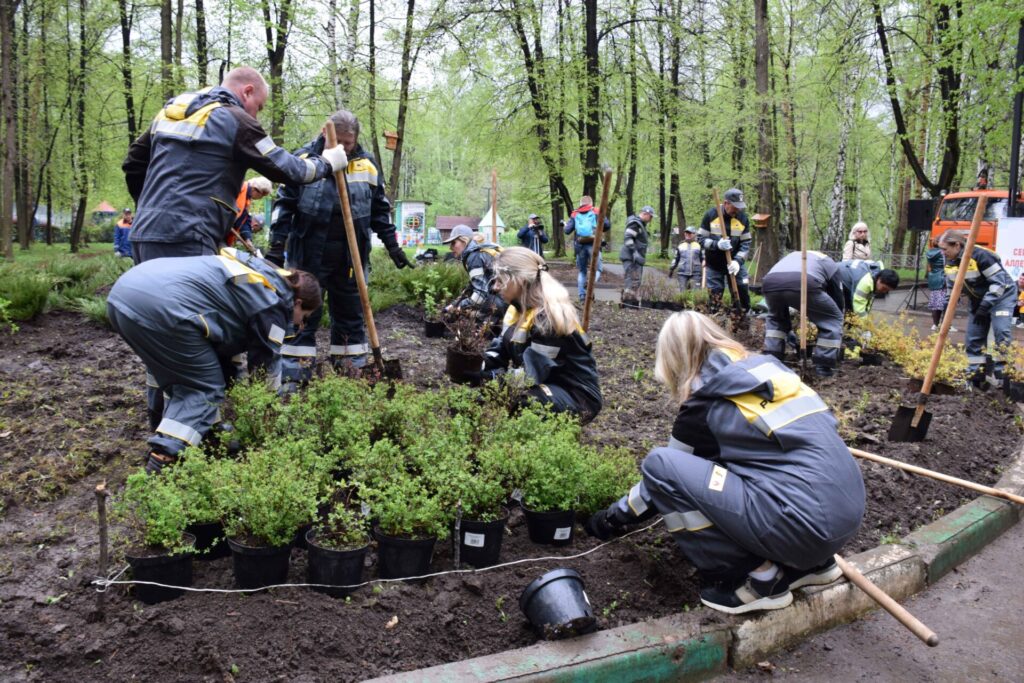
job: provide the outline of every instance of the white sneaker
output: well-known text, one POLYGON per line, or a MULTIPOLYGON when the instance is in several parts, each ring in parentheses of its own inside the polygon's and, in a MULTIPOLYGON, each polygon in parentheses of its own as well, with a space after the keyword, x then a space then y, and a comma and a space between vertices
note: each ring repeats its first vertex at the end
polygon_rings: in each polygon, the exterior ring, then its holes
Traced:
POLYGON ((954 327, 956 326, 951 326, 949 330, 949 332, 959 332, 958 328, 954 327))
POLYGON ((939 329, 938 325, 934 324, 931 327, 931 331, 936 331, 939 329))

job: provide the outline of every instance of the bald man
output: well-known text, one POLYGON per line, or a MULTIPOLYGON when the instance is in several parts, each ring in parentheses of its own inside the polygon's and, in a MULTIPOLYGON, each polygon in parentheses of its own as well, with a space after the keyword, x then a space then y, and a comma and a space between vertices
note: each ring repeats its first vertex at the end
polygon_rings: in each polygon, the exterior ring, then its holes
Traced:
POLYGON ((137 205, 132 236, 133 259, 138 263, 160 257, 214 255, 236 216, 235 200, 247 170, 254 169, 271 181, 299 185, 314 182, 348 166, 343 146, 300 158, 279 147, 256 120, 268 97, 268 83, 252 67, 239 67, 229 72, 220 86, 183 94, 168 101, 149 127, 131 146, 122 167, 128 188, 137 205))

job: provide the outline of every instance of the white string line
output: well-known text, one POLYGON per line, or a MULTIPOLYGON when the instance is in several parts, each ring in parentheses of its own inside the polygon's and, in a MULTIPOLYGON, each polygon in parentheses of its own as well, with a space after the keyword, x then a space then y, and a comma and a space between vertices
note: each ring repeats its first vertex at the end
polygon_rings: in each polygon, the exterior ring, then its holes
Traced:
POLYGON ((574 555, 527 558, 481 568, 449 570, 417 576, 387 579, 379 578, 352 585, 301 583, 279 584, 246 589, 197 588, 171 585, 148 581, 128 580, 115 580, 129 568, 128 564, 110 579, 97 577, 91 583, 96 586, 96 592, 105 592, 107 587, 115 585, 145 585, 199 593, 249 593, 277 588, 292 588, 296 587, 315 588, 355 589, 377 583, 405 582, 447 575, 462 574, 475 574, 521 564, 572 560, 581 558, 611 544, 649 530, 662 521, 659 517, 649 525, 614 538, 590 549, 574 555))

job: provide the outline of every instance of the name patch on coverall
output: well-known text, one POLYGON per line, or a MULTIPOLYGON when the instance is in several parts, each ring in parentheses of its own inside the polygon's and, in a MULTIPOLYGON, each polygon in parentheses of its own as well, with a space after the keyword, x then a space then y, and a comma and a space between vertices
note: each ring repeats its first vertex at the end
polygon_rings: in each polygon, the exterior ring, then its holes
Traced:
POLYGON ((724 488, 725 482, 728 472, 726 469, 720 466, 716 465, 713 469, 709 484, 708 486, 710 490, 721 492, 724 488))

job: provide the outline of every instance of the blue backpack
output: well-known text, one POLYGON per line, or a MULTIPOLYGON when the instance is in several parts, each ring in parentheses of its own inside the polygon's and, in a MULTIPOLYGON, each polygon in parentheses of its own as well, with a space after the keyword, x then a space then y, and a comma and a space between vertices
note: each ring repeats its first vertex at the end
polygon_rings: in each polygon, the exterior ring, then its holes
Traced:
POLYGON ((593 242, 595 232, 597 224, 597 214, 592 210, 584 213, 577 213, 574 219, 575 232, 578 240, 582 243, 588 243, 593 242))

